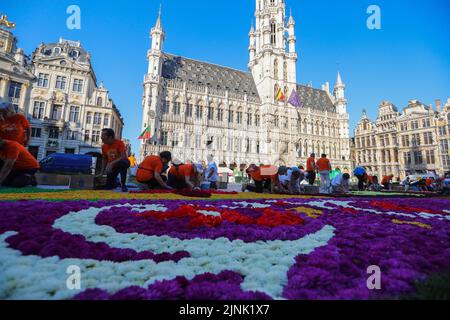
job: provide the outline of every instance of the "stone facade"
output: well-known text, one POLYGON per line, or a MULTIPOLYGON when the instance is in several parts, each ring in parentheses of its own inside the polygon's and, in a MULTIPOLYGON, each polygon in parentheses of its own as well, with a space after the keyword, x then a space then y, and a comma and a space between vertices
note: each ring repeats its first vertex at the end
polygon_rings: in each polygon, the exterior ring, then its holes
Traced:
POLYGON ((0 27, 0 98, 5 101, 10 102, 15 106, 17 111, 24 113, 29 103, 31 87, 32 82, 34 78, 30 61, 21 48, 17 48, 17 40, 11 31, 5 27, 0 27))
POLYGON ((328 153, 334 166, 351 168, 349 138, 349 118, 346 108, 345 87, 339 74, 332 94, 328 83, 319 89, 297 84, 295 21, 291 15, 286 25, 285 4, 283 0, 256 1, 256 27, 252 26, 249 35, 250 40, 249 53, 249 73, 213 64, 177 56, 163 52, 163 45, 165 38, 160 13, 155 26, 151 31, 152 44, 147 56, 149 62, 148 71, 144 78, 142 131, 148 128, 152 138, 142 142, 140 153, 140 161, 147 155, 168 150, 183 161, 205 161, 207 154, 214 154, 218 162, 229 166, 254 163, 295 165, 305 163, 310 152, 328 153), (297 92, 303 105, 298 109, 287 102, 293 90, 297 92), (279 101, 274 97, 280 87, 285 95, 284 101, 279 101))
POLYGON ((113 128, 120 139, 121 137, 124 123, 120 113, 114 103, 109 97, 108 90, 101 84, 97 87, 97 80, 90 61, 90 54, 84 50, 79 42, 60 39, 58 43, 42 44, 33 52, 32 61, 35 80, 32 86, 30 102, 26 111, 29 116, 32 127, 32 137, 29 147, 30 151, 39 159, 56 152, 67 153, 96 154, 100 153, 101 141, 100 137, 102 128, 113 128))
POLYGON ((369 173, 380 177, 386 175, 392 174, 396 177, 402 179, 410 174, 433 173, 441 175, 450 170, 448 160, 448 144, 450 140, 447 135, 450 128, 448 124, 450 119, 448 115, 450 103, 449 101, 442 111, 439 102, 436 111, 431 105, 427 106, 417 100, 411 100, 401 114, 392 103, 385 101, 380 104, 378 119, 374 122, 369 120, 365 112, 355 131, 355 146, 356 164, 366 167, 369 173))

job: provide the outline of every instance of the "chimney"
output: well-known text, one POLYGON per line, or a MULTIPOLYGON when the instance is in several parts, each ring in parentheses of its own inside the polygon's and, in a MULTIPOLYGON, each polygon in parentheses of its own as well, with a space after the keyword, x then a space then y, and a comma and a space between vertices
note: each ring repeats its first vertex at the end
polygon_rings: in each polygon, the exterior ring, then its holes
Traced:
POLYGON ((435 102, 436 106, 436 110, 439 114, 441 111, 441 101, 440 99, 436 99, 435 102))

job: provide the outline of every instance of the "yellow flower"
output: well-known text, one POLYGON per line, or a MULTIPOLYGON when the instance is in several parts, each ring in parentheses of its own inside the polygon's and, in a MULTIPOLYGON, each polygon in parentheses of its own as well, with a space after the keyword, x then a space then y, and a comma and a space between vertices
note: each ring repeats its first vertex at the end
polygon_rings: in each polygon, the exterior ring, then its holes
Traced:
POLYGON ((428 229, 432 229, 432 226, 431 226, 427 224, 422 223, 414 221, 405 221, 394 219, 391 221, 396 224, 404 224, 415 225, 422 228, 428 229))
POLYGON ((299 213, 303 213, 307 215, 309 217, 315 219, 319 217, 319 216, 323 214, 323 211, 320 210, 302 206, 300 207, 299 207, 291 209, 296 211, 299 213))
POLYGON ((0 201, 36 200, 57 200, 113 200, 128 199, 151 200, 181 200, 185 199, 198 200, 224 200, 228 199, 232 200, 251 199, 277 199, 300 198, 310 198, 310 196, 275 195, 275 194, 244 193, 232 194, 214 194, 209 198, 197 198, 187 197, 172 193, 152 194, 142 194, 122 193, 111 191, 83 190, 84 191, 70 190, 58 192, 26 193, 6 193, 0 194, 0 201))

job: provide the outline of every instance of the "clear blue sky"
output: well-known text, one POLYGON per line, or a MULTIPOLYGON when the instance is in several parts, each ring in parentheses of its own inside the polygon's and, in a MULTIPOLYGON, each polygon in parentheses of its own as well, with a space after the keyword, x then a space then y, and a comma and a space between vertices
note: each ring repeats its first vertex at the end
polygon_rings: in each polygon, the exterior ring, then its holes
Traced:
MULTIPOLYGON (((413 1, 409 0, 326 0, 320 1, 286 0, 287 6, 291 7, 296 23, 297 46, 299 57, 297 77, 299 83, 307 84, 311 82, 315 88, 327 81, 334 85, 338 65, 347 88, 348 108, 350 114, 352 131, 360 118, 362 109, 366 108, 370 118, 376 118, 377 107, 382 100, 390 100, 400 108, 405 107, 409 99, 418 99, 427 104, 434 103, 434 99, 446 100, 450 95, 450 0, 413 1), (382 29, 372 31, 366 28, 366 8, 374 3, 382 9, 382 29)), ((42 42, 56 42, 60 36, 69 39, 82 41, 82 46, 92 54, 93 65, 99 81, 103 80, 111 95, 123 114, 125 121, 124 138, 132 138, 133 148, 137 152, 137 137, 141 130, 141 104, 143 76, 147 69, 146 52, 150 45, 149 32, 156 19, 160 0, 107 1, 77 0, 3 0, 0 5, 0 12, 8 14, 9 18, 18 24, 14 32, 19 37, 19 45, 29 54, 42 42), (66 25, 66 8, 73 4, 80 5, 82 22, 81 30, 67 30, 66 25)), ((163 0, 163 25, 167 35, 164 47, 167 52, 245 70, 248 62, 248 33, 254 12, 255 0, 224 0, 220 1, 196 0, 163 0)))

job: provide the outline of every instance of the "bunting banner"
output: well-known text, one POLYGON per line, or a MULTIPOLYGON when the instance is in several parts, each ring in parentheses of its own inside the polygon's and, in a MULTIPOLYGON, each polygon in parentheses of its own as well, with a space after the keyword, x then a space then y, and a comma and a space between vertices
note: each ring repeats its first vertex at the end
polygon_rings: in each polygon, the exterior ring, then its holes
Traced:
POLYGON ((288 103, 295 107, 302 107, 303 105, 303 103, 300 98, 296 91, 293 88, 293 90, 288 101, 288 103))
POLYGON ((149 140, 151 137, 150 127, 147 127, 142 133, 139 137, 138 139, 141 140, 149 140))
POLYGON ((279 88, 276 96, 276 100, 279 102, 284 102, 285 98, 283 93, 281 89, 282 88, 279 88))

